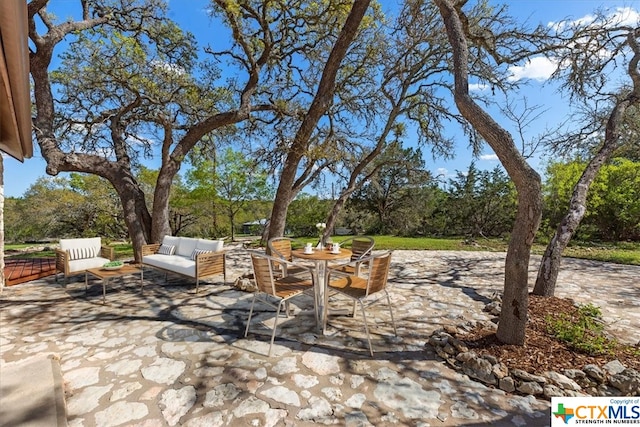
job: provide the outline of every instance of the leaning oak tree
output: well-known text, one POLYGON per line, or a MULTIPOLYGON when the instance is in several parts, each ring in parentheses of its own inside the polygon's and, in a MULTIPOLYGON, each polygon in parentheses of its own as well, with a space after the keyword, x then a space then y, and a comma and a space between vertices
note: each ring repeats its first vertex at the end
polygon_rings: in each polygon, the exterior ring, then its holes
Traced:
POLYGON ((333 45, 325 64, 313 98, 308 108, 304 113, 298 128, 287 150, 277 189, 269 225, 268 237, 282 236, 284 232, 288 207, 296 194, 295 183, 300 163, 308 149, 317 124, 332 104, 336 85, 336 79, 340 66, 348 51, 349 47, 356 36, 361 23, 371 0, 355 0, 333 45))
POLYGON ((597 14, 592 22, 575 24, 577 28, 572 28, 572 35, 564 48, 555 50, 553 58, 559 65, 554 77, 567 81, 565 86, 573 101, 583 102, 587 111, 586 120, 596 119, 578 132, 561 139, 553 148, 557 153, 576 148, 584 152, 594 152, 573 190, 568 209, 558 225, 544 253, 538 273, 533 293, 542 296, 553 296, 562 259, 562 254, 579 226, 587 210, 586 202, 589 189, 601 168, 629 139, 624 136, 625 122, 638 120, 633 115, 640 104, 640 27, 636 21, 633 25, 624 25, 625 16, 618 13, 607 16, 602 11, 597 14), (625 63, 631 83, 618 91, 611 90, 611 76, 616 76, 620 65, 625 63), (599 108, 609 101, 613 106, 606 120, 600 120, 599 108), (601 142, 586 148, 584 144, 595 141, 601 142))
MULTIPOLYGON (((54 176, 63 171, 92 173, 107 179, 115 188, 123 206, 125 219, 136 257, 143 243, 160 240, 169 230, 169 199, 171 184, 188 152, 205 136, 216 130, 247 119, 252 111, 272 107, 252 105, 252 97, 257 88, 262 67, 269 61, 274 41, 269 26, 269 14, 255 14, 261 20, 259 44, 241 46, 240 51, 227 55, 241 61, 246 75, 244 84, 224 85, 219 90, 214 87, 215 69, 205 68, 204 78, 198 80, 190 75, 191 67, 195 67, 195 47, 193 38, 183 33, 166 18, 166 2, 158 0, 114 1, 100 5, 79 0, 83 18, 59 23, 47 10, 48 0, 32 0, 28 6, 30 37, 34 49, 31 53, 31 72, 34 84, 35 116, 33 120, 36 138, 47 164, 47 173, 54 176), (141 155, 151 156, 151 141, 159 141, 161 165, 155 187, 152 212, 146 206, 144 194, 133 173, 141 155), (80 36, 66 58, 67 72, 49 73, 54 50, 64 38, 74 35, 80 36), (75 78, 91 85, 74 86, 75 78), (65 95, 61 98, 53 98, 62 91, 65 95), (117 67, 109 61, 118 60, 117 67)), ((223 0, 212 3, 233 35, 237 34, 237 10, 223 0)))
POLYGON ((505 261, 505 277, 502 307, 496 336, 501 342, 520 345, 524 344, 528 305, 528 271, 531 247, 541 221, 542 205, 541 177, 525 160, 517 148, 511 135, 494 120, 469 94, 469 38, 485 46, 490 53, 494 54, 498 43, 506 41, 500 39, 485 27, 471 28, 467 19, 461 9, 467 1, 445 0, 434 0, 441 13, 452 49, 454 73, 454 99, 460 112, 482 136, 495 152, 516 187, 518 206, 505 261))
MULTIPOLYGON (((328 215, 326 233, 330 232, 339 213, 350 196, 368 180, 382 164, 378 161, 388 146, 401 140, 407 127, 400 120, 409 120, 417 126, 421 144, 433 143, 434 150, 442 154, 452 142, 442 135, 444 120, 455 120, 464 126, 466 122, 449 112, 444 99, 438 91, 445 85, 441 78, 447 71, 446 61, 448 52, 446 38, 442 31, 437 9, 420 1, 408 1, 403 7, 396 22, 389 28, 381 16, 373 25, 370 17, 363 23, 336 75, 335 91, 322 118, 306 142, 302 144, 297 142, 301 134, 281 136, 280 152, 284 161, 284 168, 274 207, 269 232, 270 237, 283 233, 288 204, 285 200, 291 200, 307 185, 319 185, 322 181, 320 173, 326 170, 338 179, 337 185, 341 190, 328 215)), ((308 118, 304 115, 285 118, 293 124, 287 128, 307 129, 299 123, 308 118)), ((305 76, 301 78, 310 83, 305 93, 315 89, 315 83, 305 76)), ((376 9, 372 7, 372 16, 377 18, 376 9)), ((281 124, 274 129, 284 128, 281 124)), ((326 64, 320 69, 327 70, 326 64)))
POLYGON ((364 135, 344 136, 354 141, 342 146, 334 163, 342 166, 333 170, 342 188, 327 217, 327 235, 334 228, 339 214, 349 198, 365 185, 383 167, 385 162, 397 163, 398 143, 406 136, 410 124, 415 127, 419 146, 430 144, 434 155, 446 157, 450 151, 454 141, 444 135, 444 121, 454 121, 464 127, 468 124, 457 114, 451 112, 447 105, 450 100, 444 96, 448 91, 443 76, 448 75, 448 65, 449 47, 437 9, 432 3, 419 0, 406 0, 391 26, 384 25, 375 36, 374 43, 377 48, 372 50, 367 68, 371 82, 367 90, 351 97, 346 103, 357 96, 361 98, 357 111, 351 113, 353 117, 350 128, 365 127, 364 135), (358 121, 365 118, 365 126, 361 126, 358 121))

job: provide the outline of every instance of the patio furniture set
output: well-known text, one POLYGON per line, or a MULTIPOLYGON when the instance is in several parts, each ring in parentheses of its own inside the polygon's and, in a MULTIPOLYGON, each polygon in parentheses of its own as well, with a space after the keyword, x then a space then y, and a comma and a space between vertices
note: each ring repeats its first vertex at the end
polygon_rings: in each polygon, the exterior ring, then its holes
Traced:
MULTIPOLYGON (((370 354, 374 355, 365 310, 385 296, 394 330, 397 334, 387 283, 391 257, 391 250, 373 256, 374 241, 370 237, 358 236, 346 240, 332 247, 314 248, 295 239, 283 237, 270 239, 266 252, 249 251, 256 288, 249 312, 244 337, 248 335, 256 301, 260 301, 276 309, 269 350, 270 357, 281 311, 289 318, 290 312, 289 300, 304 294, 313 296, 316 326, 322 334, 326 334, 328 314, 335 314, 329 310, 330 298, 341 296, 353 301, 353 308, 349 314, 355 317, 359 306, 362 316, 370 354)), ((103 294, 103 303, 106 303, 106 288, 110 280, 139 274, 141 291, 143 286, 144 267, 150 267, 165 273, 179 274, 196 280, 195 293, 199 293, 199 280, 221 274, 226 284, 226 259, 222 240, 212 240, 170 236, 165 236, 162 243, 142 246, 141 264, 124 264, 111 268, 107 267, 114 257, 113 248, 102 245, 100 238, 60 239, 60 249, 56 250, 56 273, 62 273, 66 282, 69 276, 85 273, 85 291, 91 275, 102 280, 103 294)))
POLYGON ((140 274, 141 291, 143 284, 144 266, 151 267, 164 272, 180 275, 195 279, 196 283, 195 292, 199 292, 199 280, 222 274, 226 283, 226 258, 223 249, 223 241, 170 236, 165 236, 162 243, 143 245, 141 256, 142 264, 122 264, 118 267, 110 268, 104 266, 114 259, 113 248, 103 245, 100 237, 88 238, 60 239, 60 248, 56 250, 56 283, 58 273, 62 273, 66 282, 69 276, 85 273, 85 289, 87 289, 90 275, 102 279, 103 293, 103 303, 106 303, 106 288, 110 280, 126 276, 140 274))
POLYGON ((258 291, 254 295, 245 332, 245 338, 249 331, 255 302, 259 300, 276 308, 276 315, 269 350, 270 357, 276 332, 279 315, 284 305, 286 315, 289 315, 288 304, 289 300, 303 294, 313 293, 316 324, 324 336, 329 315, 329 297, 340 295, 353 301, 353 310, 351 314, 355 317, 359 305, 367 338, 369 353, 374 356, 366 313, 366 309, 385 296, 395 334, 397 335, 391 302, 387 288, 387 283, 391 257, 391 250, 373 256, 374 241, 370 237, 361 236, 347 239, 334 247, 318 248, 314 249, 294 239, 283 237, 271 239, 268 243, 267 253, 251 252, 251 262, 258 291), (311 261, 312 265, 304 264, 299 260, 311 261), (341 259, 349 261, 340 263, 341 259))

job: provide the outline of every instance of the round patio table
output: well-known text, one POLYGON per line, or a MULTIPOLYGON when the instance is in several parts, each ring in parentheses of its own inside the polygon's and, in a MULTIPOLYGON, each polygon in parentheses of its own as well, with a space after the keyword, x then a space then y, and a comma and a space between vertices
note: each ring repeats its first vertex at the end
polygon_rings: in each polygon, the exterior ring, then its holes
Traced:
POLYGON ((331 251, 327 249, 321 249, 314 248, 312 252, 308 253, 303 249, 296 249, 292 250, 292 256, 296 258, 309 260, 315 262, 314 277, 316 300, 320 305, 318 312, 320 313, 320 323, 322 326, 322 333, 326 334, 326 322, 328 314, 328 262, 331 261, 350 259, 352 255, 352 251, 341 247, 339 253, 331 251))

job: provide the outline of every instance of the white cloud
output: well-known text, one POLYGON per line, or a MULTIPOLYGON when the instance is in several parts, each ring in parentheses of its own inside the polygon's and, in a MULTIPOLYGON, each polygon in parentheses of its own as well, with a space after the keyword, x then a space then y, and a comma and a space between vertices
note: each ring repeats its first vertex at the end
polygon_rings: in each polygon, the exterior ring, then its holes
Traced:
POLYGON ((550 78, 557 67, 557 62, 542 56, 532 57, 524 66, 511 66, 509 70, 511 74, 509 78, 510 81, 518 81, 524 79, 530 79, 540 81, 544 81, 550 78))
POLYGON ((441 176, 445 178, 448 177, 449 172, 448 169, 440 167, 442 168, 436 168, 436 174, 437 176, 441 176))
POLYGON ((550 21, 546 26, 559 32, 571 25, 577 25, 579 26, 588 25, 595 21, 595 16, 589 14, 577 19, 566 21, 556 22, 558 21, 550 21))
MULTIPOLYGON (((527 79, 542 81, 549 79, 558 66, 558 62, 552 60, 543 56, 537 56, 528 61, 527 63, 521 66, 512 66, 509 68, 510 74, 509 81, 517 81, 527 79)), ((640 12, 630 7, 618 7, 606 14, 606 19, 609 24, 613 26, 637 26, 640 21, 640 12)), ((569 21, 560 22, 552 21, 547 24, 549 28, 554 28, 558 31, 560 31, 568 26, 575 26, 602 25, 602 20, 590 13, 579 18, 569 21)), ((595 52, 592 54, 607 56, 608 52, 604 51, 602 52, 595 52)))
POLYGON ((471 83, 473 84, 469 84, 469 91, 476 91, 476 92, 480 91, 484 91, 489 89, 489 85, 482 83, 471 83))
POLYGON ((484 154, 479 156, 479 159, 485 161, 498 161, 499 159, 497 155, 495 154, 484 154))
MULTIPOLYGON (((618 7, 606 15, 606 19, 614 26, 628 25, 629 26, 636 26, 640 20, 640 12, 630 7, 618 7)), ((577 25, 582 26, 592 24, 596 19, 595 15, 589 14, 571 21, 560 22, 552 21, 547 24, 548 27, 560 31, 568 26, 577 25)))
POLYGON ((615 17, 618 25, 622 25, 635 26, 640 22, 640 12, 632 8, 628 7, 618 7, 614 13, 611 16, 615 17))

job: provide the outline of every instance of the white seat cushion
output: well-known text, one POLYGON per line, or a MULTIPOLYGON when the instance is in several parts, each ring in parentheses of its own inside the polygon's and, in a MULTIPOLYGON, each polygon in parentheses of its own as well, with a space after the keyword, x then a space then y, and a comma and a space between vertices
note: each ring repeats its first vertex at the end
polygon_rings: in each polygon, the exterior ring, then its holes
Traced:
POLYGON ((144 264, 146 264, 166 270, 173 271, 180 274, 195 278, 195 261, 191 260, 190 257, 186 257, 175 255, 169 255, 153 254, 144 256, 142 260, 144 264))
POLYGON ((100 268, 106 263, 110 262, 110 260, 106 258, 100 257, 96 257, 92 258, 88 258, 73 260, 69 261, 69 272, 78 272, 94 268, 100 268))

